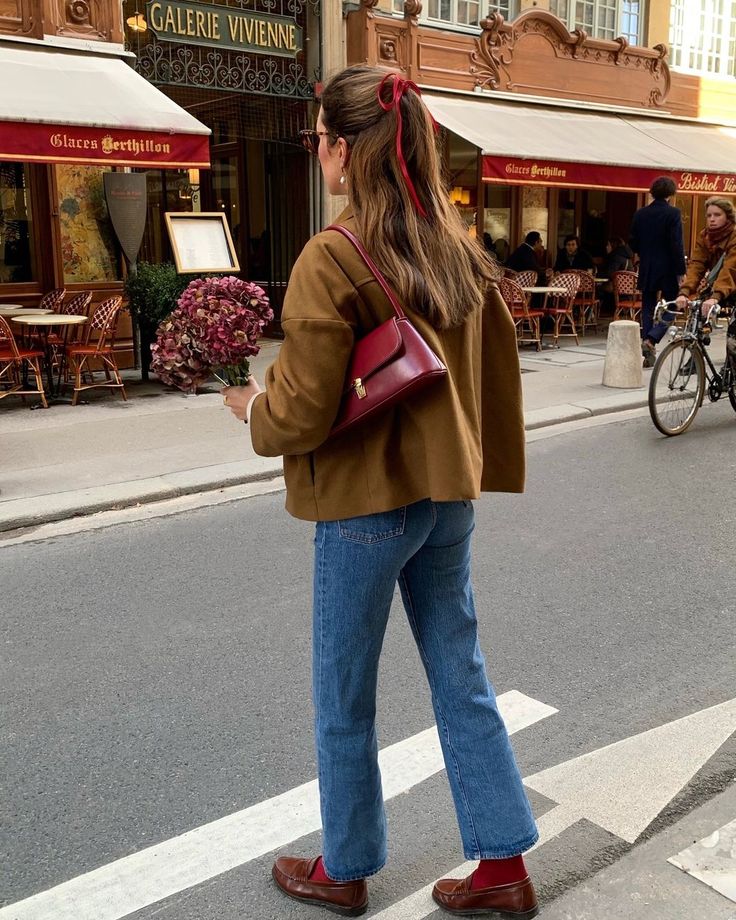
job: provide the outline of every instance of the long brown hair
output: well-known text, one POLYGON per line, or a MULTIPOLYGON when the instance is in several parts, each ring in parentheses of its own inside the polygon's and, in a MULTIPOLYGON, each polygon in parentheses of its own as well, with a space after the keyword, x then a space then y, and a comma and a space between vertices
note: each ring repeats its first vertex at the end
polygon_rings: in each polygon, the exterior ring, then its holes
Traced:
MULTIPOLYGON (((347 190, 361 240, 394 287, 405 306, 426 316, 435 328, 444 329, 460 325, 469 314, 482 307, 486 285, 491 277, 491 264, 480 246, 473 240, 451 202, 442 176, 433 120, 418 94, 410 90, 401 95, 401 147, 409 176, 426 217, 420 214, 402 172, 397 150, 397 110, 384 111, 379 102, 379 87, 390 70, 360 65, 344 69, 328 82, 321 97, 322 119, 328 133, 327 142, 334 145, 340 136, 348 143, 349 155, 346 165, 347 190)), ((390 102, 393 80, 388 80, 380 99, 390 102)))

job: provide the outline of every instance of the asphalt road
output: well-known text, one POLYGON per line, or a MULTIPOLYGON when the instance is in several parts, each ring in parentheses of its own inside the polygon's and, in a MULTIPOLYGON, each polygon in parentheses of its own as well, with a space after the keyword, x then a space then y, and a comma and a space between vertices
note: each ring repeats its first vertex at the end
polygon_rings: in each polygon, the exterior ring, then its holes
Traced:
MULTIPOLYGON (((288 519, 279 493, 92 532, 0 548, 0 602, 3 608, 0 856, 0 905, 12 904, 133 853, 286 792, 315 778, 309 667, 311 525, 288 519)), ((734 414, 720 406, 702 413, 690 434, 667 441, 644 418, 537 440, 529 448, 529 486, 525 496, 489 496, 478 502, 475 553, 476 602, 490 672, 498 693, 516 690, 559 711, 514 735, 514 746, 524 776, 736 697, 734 658, 733 519, 736 473, 734 414)), ((439 772, 388 803, 391 861, 371 885, 371 915, 383 911, 463 861, 445 777, 439 772)), ((271 852, 134 913, 140 920, 265 920, 314 916, 313 911, 283 899, 270 885, 271 852)), ((421 667, 401 607, 395 603, 382 660, 378 743, 388 747, 428 728, 434 723, 421 667)), ((528 857, 544 902, 628 851, 630 844, 591 821, 582 820, 528 857)), ((652 834, 724 786, 736 767, 733 737, 697 771, 693 779, 643 834, 652 834)), ((317 832, 282 848, 305 856, 319 850, 317 832)), ((548 797, 529 792, 538 817, 554 806, 548 797)))

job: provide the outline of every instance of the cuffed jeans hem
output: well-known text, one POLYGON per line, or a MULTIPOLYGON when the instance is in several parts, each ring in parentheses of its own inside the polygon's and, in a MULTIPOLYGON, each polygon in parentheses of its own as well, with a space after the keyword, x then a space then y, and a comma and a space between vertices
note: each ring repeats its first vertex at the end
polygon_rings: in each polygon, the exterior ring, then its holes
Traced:
POLYGON ((464 850, 464 855, 467 860, 498 859, 502 859, 509 858, 520 855, 535 845, 539 839, 539 833, 535 832, 532 836, 516 845, 502 849, 491 851, 492 850, 474 851, 464 850))
POLYGON ((323 867, 328 877, 332 880, 338 882, 349 882, 367 878, 376 874, 387 864, 385 859, 376 867, 363 872, 352 873, 348 874, 333 873, 326 864, 323 856, 323 867))

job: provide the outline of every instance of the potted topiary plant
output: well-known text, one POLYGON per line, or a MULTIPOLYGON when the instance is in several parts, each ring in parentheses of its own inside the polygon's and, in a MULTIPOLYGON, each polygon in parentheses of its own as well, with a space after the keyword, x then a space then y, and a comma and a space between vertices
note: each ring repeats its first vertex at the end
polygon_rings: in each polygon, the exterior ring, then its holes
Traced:
POLYGON ((161 321, 173 311, 179 298, 191 280, 191 276, 187 277, 178 274, 174 265, 170 263, 157 264, 145 262, 139 262, 136 274, 129 276, 125 284, 125 290, 128 298, 130 311, 137 325, 140 339, 141 372, 143 380, 147 380, 151 359, 150 345, 154 341, 156 329, 161 321))

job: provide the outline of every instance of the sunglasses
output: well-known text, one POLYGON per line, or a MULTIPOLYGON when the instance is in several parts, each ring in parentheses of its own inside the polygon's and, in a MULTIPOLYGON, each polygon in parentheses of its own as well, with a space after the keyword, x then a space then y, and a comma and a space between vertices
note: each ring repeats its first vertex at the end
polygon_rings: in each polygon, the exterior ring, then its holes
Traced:
POLYGON ((334 136, 332 132, 324 131, 318 131, 314 129, 303 129, 298 133, 303 147, 312 155, 318 156, 320 141, 321 136, 334 136))

